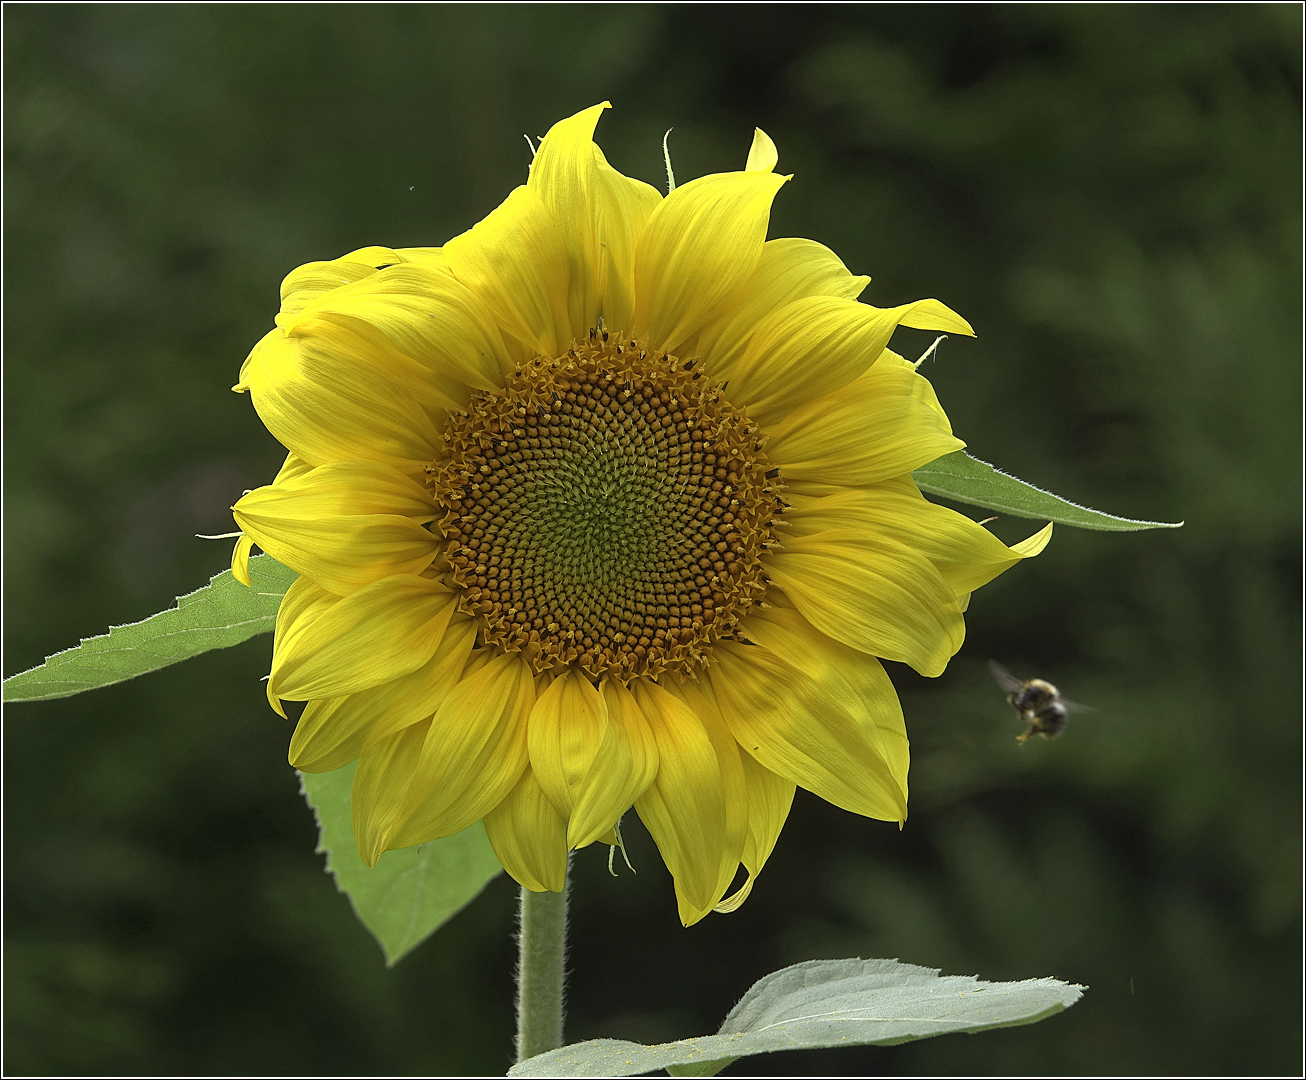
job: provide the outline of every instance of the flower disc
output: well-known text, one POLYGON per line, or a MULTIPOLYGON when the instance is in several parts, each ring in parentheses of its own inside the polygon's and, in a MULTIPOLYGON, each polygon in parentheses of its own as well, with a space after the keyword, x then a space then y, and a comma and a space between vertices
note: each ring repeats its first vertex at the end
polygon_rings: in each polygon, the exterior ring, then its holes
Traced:
POLYGON ((477 395, 466 414, 451 415, 445 439, 450 459, 436 468, 436 499, 450 508, 444 524, 452 580, 463 589, 462 610, 485 619, 485 643, 524 653, 538 672, 574 663, 593 677, 630 678, 670 670, 689 675, 708 661, 713 641, 733 635, 741 619, 767 588, 760 555, 771 545, 782 505, 753 423, 724 399, 718 386, 688 362, 598 334, 558 359, 536 358, 512 373, 502 391, 477 395))

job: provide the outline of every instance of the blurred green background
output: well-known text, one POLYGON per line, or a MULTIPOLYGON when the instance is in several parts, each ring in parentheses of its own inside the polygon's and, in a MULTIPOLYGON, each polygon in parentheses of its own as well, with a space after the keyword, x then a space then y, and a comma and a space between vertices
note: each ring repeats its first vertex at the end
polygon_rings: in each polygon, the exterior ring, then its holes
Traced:
MULTIPOLYGON (((864 299, 883 306, 936 295, 975 323, 978 340, 949 339, 925 368, 972 453, 1075 500, 1128 516, 1188 521, 1183 530, 1122 535, 1059 531, 1045 554, 976 594, 965 648, 937 681, 895 668, 913 741, 912 815, 904 831, 850 816, 802 793, 762 881, 741 911, 681 929, 667 878, 645 833, 630 828, 637 874, 609 878, 601 850, 577 858, 568 1035, 668 1039, 711 1031, 756 977, 805 957, 885 956, 999 980, 1049 974, 1092 987, 1071 1012, 1032 1028, 902 1046, 752 1058, 732 1073, 1292 1074, 1301 1069, 1301 7, 1283 6, 10 6, 5 9, 4 673, 14 673, 106 626, 147 616, 225 567, 230 545, 192 537, 230 530, 229 504, 273 475, 281 456, 245 398, 228 392, 248 348, 271 326, 280 278, 296 265, 370 244, 434 246, 478 220, 526 176, 526 134, 609 97, 599 141, 622 171, 658 183, 666 128, 680 179, 742 165, 755 123, 773 135, 792 183, 780 194, 770 233, 818 238, 874 280, 864 299), (1096 707, 1057 741, 1015 745, 1020 724, 983 668, 990 656, 1096 707)), ((510 1061, 514 887, 502 877, 442 932, 391 971, 312 853, 316 834, 284 755, 290 731, 265 704, 266 637, 94 695, 9 709, 5 718, 5 1071, 32 1074, 446 1074, 502 1072, 510 1061)), ((912 356, 930 339, 907 331, 897 341, 912 356)), ((1003 520, 994 526, 1010 541, 1033 524, 1003 520)))

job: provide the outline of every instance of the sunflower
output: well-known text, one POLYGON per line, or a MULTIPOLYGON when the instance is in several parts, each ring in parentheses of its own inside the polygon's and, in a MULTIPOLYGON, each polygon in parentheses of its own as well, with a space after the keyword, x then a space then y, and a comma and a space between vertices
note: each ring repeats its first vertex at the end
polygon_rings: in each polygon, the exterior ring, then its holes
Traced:
POLYGON ((237 383, 289 456, 272 484, 246 494, 232 509, 241 531, 232 570, 246 584, 252 544, 300 573, 279 607, 267 697, 283 717, 282 699, 307 702, 290 741, 290 763, 310 773, 357 763, 351 799, 356 840, 362 859, 455 833, 481 820, 504 869, 529 890, 561 890, 570 850, 618 839, 621 816, 634 807, 673 876, 682 922, 739 906, 774 848, 798 785, 855 814, 901 823, 907 812, 908 739, 884 658, 936 677, 962 643, 968 594, 1047 542, 1049 528, 1011 548, 967 517, 924 500, 910 471, 960 447, 929 383, 887 345, 898 325, 971 335, 969 323, 934 299, 881 310, 856 300, 870 279, 851 274, 832 251, 808 239, 766 239, 771 202, 784 183, 773 142, 759 129, 743 171, 702 176, 664 196, 610 167, 592 137, 605 102, 556 124, 538 146, 527 181, 482 221, 441 248, 371 248, 298 268, 285 279, 277 325, 252 349, 237 383))

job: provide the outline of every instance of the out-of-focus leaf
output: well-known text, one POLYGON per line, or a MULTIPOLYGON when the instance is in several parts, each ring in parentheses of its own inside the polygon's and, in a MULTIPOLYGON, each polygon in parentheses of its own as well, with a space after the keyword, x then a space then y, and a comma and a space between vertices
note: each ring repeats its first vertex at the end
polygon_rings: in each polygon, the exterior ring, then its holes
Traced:
POLYGON ((954 451, 914 471, 913 477, 921 491, 1014 516, 1038 519, 1075 527, 1105 531, 1135 531, 1158 528, 1176 528, 1184 524, 1128 519, 1084 507, 1029 484, 961 451, 954 451))
POLYGON ((282 596, 298 575, 269 556, 263 555, 250 559, 251 587, 237 583, 228 569, 212 578, 208 585, 179 598, 176 606, 139 622, 111 628, 107 634, 83 640, 81 644, 47 658, 44 663, 6 679, 3 685, 4 702, 61 698, 128 680, 208 651, 236 645, 258 634, 272 631, 282 596))
POLYGON ((355 764, 329 773, 300 775, 301 789, 315 814, 319 828, 318 852, 327 854, 326 869, 334 875, 338 888, 348 896, 358 918, 378 941, 391 967, 474 899, 502 869, 480 822, 452 836, 413 847, 385 852, 374 868, 368 868, 357 853, 352 826, 350 797, 355 764))
POLYGON ((788 1049, 809 1049, 872 1044, 889 1045, 955 1032, 974 1032, 1037 1022, 1075 1004, 1084 988, 1049 978, 1003 983, 983 982, 974 977, 942 976, 935 970, 889 960, 846 960, 807 961, 779 970, 758 981, 730 1013, 718 1034, 651 1046, 606 1038, 569 1046, 522 1061, 508 1072, 510 1076, 588 1077, 637 1075, 664 1068, 674 1076, 711 1076, 742 1056, 788 1049))

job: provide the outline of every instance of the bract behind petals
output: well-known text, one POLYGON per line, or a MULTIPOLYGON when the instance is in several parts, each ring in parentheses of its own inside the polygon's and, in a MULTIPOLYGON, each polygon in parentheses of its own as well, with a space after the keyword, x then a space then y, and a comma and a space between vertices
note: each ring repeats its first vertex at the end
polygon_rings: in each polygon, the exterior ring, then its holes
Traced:
POLYGON ((673 351, 715 317, 728 296, 752 274, 760 259, 773 198, 788 177, 762 172, 736 172, 703 176, 677 188, 653 210, 636 250, 634 270, 635 294, 634 333, 655 349, 673 351))
POLYGON ((625 176, 610 166, 592 138, 599 116, 611 105, 605 101, 554 125, 544 137, 532 164, 528 186, 554 214, 561 228, 570 267, 568 307, 572 335, 580 341, 601 318, 605 328, 620 334, 628 331, 633 305, 633 274, 636 245, 651 214, 662 198, 655 188, 625 176))

